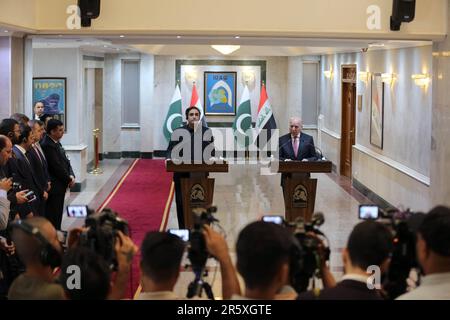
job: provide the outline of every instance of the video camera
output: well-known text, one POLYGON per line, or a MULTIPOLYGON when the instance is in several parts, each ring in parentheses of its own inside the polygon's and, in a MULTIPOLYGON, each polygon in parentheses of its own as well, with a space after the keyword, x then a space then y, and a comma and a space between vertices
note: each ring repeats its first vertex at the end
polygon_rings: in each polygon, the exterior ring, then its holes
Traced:
POLYGON ((412 269, 419 270, 418 275, 420 276, 421 272, 416 253, 416 234, 425 216, 423 212, 411 212, 408 208, 405 212, 395 209, 390 209, 381 215, 389 220, 385 222, 392 231, 394 237, 393 242, 393 250, 389 269, 383 287, 387 293, 389 299, 394 299, 407 291, 407 279, 412 269))
POLYGON ((325 222, 323 213, 317 212, 313 214, 310 222, 305 222, 303 218, 298 218, 293 222, 287 222, 280 216, 264 216, 263 221, 275 223, 282 225, 290 229, 294 237, 293 249, 291 253, 290 264, 290 277, 292 287, 299 293, 307 290, 310 280, 314 277, 320 277, 320 267, 324 261, 329 261, 330 251, 328 245, 328 241, 325 235, 317 228, 325 222), (327 247, 320 248, 322 238, 326 241, 327 247))
POLYGON ((210 225, 214 222, 218 222, 218 220, 212 215, 217 212, 217 206, 212 206, 207 208, 197 208, 193 209, 194 217, 194 223, 193 228, 190 232, 189 240, 190 244, 188 252, 188 258, 191 263, 192 269, 195 275, 194 281, 189 285, 188 290, 187 297, 190 298, 201 295, 201 291, 203 288, 210 299, 213 299, 212 291, 209 285, 202 280, 205 270, 206 262, 209 257, 209 253, 206 246, 206 242, 203 233, 203 225, 210 225))
POLYGON ((85 225, 88 229, 80 234, 80 245, 91 249, 104 258, 111 270, 116 271, 118 266, 115 249, 115 245, 118 236, 117 232, 120 231, 126 235, 129 235, 129 227, 127 221, 120 218, 116 212, 108 208, 104 208, 101 212, 94 212, 89 209, 89 213, 85 220, 85 225))

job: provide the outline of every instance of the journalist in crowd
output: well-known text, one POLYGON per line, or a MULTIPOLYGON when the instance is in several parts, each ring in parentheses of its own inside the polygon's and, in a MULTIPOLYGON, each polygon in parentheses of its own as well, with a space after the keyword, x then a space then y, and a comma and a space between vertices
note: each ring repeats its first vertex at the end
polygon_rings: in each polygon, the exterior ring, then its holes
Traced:
POLYGON ((450 300, 450 208, 442 206, 438 206, 431 210, 425 217, 418 230, 416 246, 417 258, 425 276, 421 280, 419 287, 397 298, 401 300, 450 300))

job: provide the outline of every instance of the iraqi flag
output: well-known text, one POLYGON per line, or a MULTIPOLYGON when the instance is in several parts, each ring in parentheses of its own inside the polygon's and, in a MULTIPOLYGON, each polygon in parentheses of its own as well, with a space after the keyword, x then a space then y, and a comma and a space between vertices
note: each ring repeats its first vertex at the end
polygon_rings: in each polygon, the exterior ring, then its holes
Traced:
POLYGON ((262 84, 258 109, 258 112, 256 124, 256 143, 259 148, 263 148, 270 139, 272 135, 272 130, 277 129, 276 123, 269 100, 267 94, 266 89, 264 84, 262 84))
POLYGON ((180 90, 178 85, 177 85, 173 94, 169 108, 163 128, 163 132, 165 137, 167 141, 170 141, 173 131, 177 128, 181 127, 183 118, 181 113, 182 111, 182 103, 180 90))
POLYGON ((196 106, 200 111, 200 120, 202 121, 202 125, 206 127, 208 127, 207 125, 206 118, 204 115, 204 111, 198 95, 195 83, 194 83, 192 88, 192 92, 190 104, 189 106, 196 106))

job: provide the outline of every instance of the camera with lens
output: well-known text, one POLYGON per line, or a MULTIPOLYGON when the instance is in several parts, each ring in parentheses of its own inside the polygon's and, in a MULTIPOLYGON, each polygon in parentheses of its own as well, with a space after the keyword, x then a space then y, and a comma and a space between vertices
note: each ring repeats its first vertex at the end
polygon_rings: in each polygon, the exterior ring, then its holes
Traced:
POLYGON ((190 245, 188 255, 188 257, 192 265, 193 272, 199 271, 203 269, 209 256, 206 246, 206 244, 203 233, 203 225, 209 225, 214 222, 219 221, 212 215, 217 212, 217 207, 212 206, 208 208, 197 208, 193 209, 194 217, 194 221, 193 228, 190 232, 190 245))
POLYGON ((204 225, 210 225, 214 222, 218 222, 218 220, 212 215, 218 211, 216 206, 212 206, 207 208, 200 207, 192 210, 194 215, 194 222, 193 227, 190 232, 189 240, 190 244, 188 252, 188 257, 195 275, 195 279, 189 284, 188 288, 187 297, 191 298, 195 296, 201 296, 201 291, 204 289, 209 299, 214 299, 212 290, 208 283, 202 280, 205 270, 206 263, 210 255, 207 249, 205 239, 203 233, 203 229, 204 225))
POLYGON ((419 269, 418 276, 421 273, 416 254, 416 234, 426 214, 419 212, 411 212, 409 209, 405 211, 400 211, 396 209, 391 209, 382 214, 385 219, 385 224, 391 229, 393 236, 393 250, 391 260, 387 274, 383 284, 383 287, 390 299, 394 299, 407 291, 407 279, 412 269, 419 269))
POLYGON ((91 249, 104 258, 111 270, 116 271, 118 266, 115 249, 115 244, 118 237, 118 231, 120 231, 126 235, 129 235, 129 227, 127 221, 120 218, 116 212, 106 207, 103 211, 93 213, 91 209, 85 221, 85 225, 88 229, 80 234, 80 245, 91 249))
POLYGON ((18 192, 22 189, 22 185, 18 182, 13 182, 12 185, 12 189, 14 192, 18 192))
POLYGON ((313 214, 312 218, 310 222, 305 222, 302 218, 290 223, 286 223, 287 227, 292 228, 294 239, 293 249, 291 255, 290 272, 291 284, 294 289, 299 293, 307 290, 311 279, 314 277, 320 278, 320 268, 322 264, 329 260, 330 254, 330 250, 328 246, 322 246, 322 238, 328 244, 326 236, 317 228, 324 223, 324 217, 322 213, 318 212, 313 214))

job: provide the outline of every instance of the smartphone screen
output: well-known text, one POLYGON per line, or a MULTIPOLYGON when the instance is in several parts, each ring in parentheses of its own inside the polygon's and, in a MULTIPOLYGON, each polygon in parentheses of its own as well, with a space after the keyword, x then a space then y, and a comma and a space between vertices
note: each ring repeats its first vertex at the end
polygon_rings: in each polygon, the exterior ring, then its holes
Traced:
POLYGON ((71 205, 67 206, 67 216, 70 217, 79 218, 83 218, 87 217, 88 213, 88 209, 86 205, 71 205))
POLYGON ((376 205, 360 205, 359 208, 359 219, 361 219, 365 220, 370 219, 375 220, 379 218, 379 207, 376 205))
POLYGON ((168 232, 175 235, 179 237, 184 241, 186 242, 189 241, 189 229, 169 229, 168 232))
POLYGON ((282 225, 284 220, 282 216, 274 215, 265 215, 267 216, 263 216, 262 220, 265 222, 273 223, 282 225))

